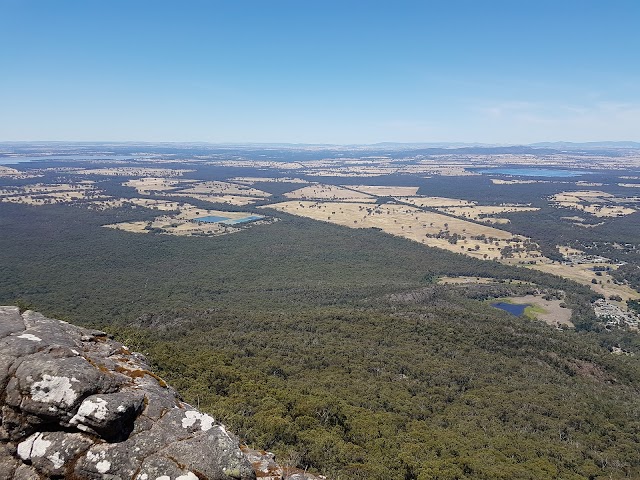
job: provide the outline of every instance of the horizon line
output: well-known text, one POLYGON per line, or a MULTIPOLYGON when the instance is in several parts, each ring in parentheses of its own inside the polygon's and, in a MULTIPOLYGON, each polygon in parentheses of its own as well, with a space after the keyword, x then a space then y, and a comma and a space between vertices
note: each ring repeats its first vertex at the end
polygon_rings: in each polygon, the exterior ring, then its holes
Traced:
POLYGON ((281 141, 264 142, 250 141, 245 142, 229 141, 188 141, 172 140, 160 141, 138 140, 0 140, 0 145, 25 144, 74 144, 97 145, 119 144, 142 145, 206 145, 229 146, 312 146, 323 147, 350 147, 401 146, 476 146, 499 147, 515 147, 522 146, 529 147, 559 145, 624 145, 634 144, 640 147, 640 141, 632 140, 605 140, 573 141, 555 140, 531 142, 527 143, 521 142, 485 142, 463 141, 441 141, 407 142, 385 141, 370 143, 341 143, 319 142, 293 142, 281 141))

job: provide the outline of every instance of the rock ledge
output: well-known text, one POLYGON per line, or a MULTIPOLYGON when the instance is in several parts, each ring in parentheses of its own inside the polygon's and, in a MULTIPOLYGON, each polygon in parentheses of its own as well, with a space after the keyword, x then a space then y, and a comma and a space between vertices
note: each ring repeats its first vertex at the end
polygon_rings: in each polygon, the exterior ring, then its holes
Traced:
POLYGON ((175 391, 150 371, 143 357, 109 338, 105 333, 81 328, 28 311, 21 314, 18 307, 0 307, 0 478, 23 480, 44 478, 166 480, 243 480, 257 478, 252 465, 240 449, 238 439, 210 416, 181 401, 175 391))

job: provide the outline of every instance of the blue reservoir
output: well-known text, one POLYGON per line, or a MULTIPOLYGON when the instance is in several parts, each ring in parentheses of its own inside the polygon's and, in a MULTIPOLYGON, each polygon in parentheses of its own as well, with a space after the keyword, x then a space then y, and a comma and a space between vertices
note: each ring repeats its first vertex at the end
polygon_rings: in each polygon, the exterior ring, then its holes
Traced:
POLYGON ((213 216, 207 216, 203 217, 199 217, 194 219, 195 221, 209 223, 217 223, 224 222, 229 219, 227 217, 213 216))
POLYGON ((516 316, 520 316, 524 314, 525 309, 530 305, 528 304, 517 304, 502 302, 491 303, 493 307, 501 309, 516 316))

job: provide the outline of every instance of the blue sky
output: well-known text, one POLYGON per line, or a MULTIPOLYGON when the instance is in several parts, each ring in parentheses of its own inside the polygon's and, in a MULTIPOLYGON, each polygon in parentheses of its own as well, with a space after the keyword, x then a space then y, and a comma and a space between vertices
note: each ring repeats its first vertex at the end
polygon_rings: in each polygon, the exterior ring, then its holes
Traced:
POLYGON ((640 1, 594 0, 357 1, 267 0, 256 1, 68 0, 0 0, 0 141, 19 140, 273 142, 314 143, 441 142, 525 143, 543 141, 640 140, 640 1))

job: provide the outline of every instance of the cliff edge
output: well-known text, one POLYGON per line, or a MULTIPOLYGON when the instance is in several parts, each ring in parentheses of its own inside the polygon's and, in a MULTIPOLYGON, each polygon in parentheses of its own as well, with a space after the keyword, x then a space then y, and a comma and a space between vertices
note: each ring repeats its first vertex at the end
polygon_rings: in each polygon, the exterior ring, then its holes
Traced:
POLYGON ((207 480, 255 479, 256 475, 250 462, 240 450, 238 439, 210 416, 181 401, 174 390, 149 370, 144 358, 111 339, 103 332, 85 329, 29 311, 21 313, 17 307, 0 307, 0 478, 25 480, 46 478, 168 480, 207 480))

